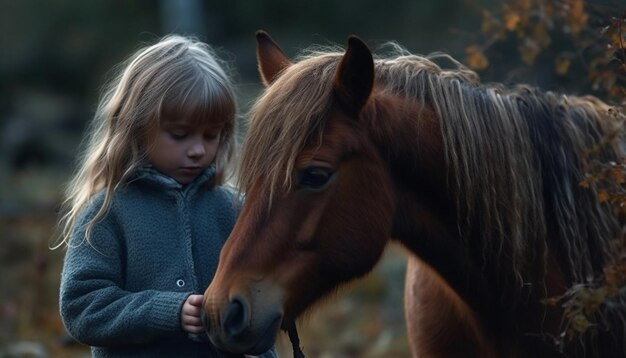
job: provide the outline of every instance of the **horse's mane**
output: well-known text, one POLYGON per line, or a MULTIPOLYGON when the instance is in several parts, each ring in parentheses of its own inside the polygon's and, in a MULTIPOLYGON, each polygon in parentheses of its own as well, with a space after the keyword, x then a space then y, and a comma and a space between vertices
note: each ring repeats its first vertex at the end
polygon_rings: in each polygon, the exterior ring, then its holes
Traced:
MULTIPOLYGON (((607 205, 598 203, 594 191, 579 186, 584 175, 586 155, 590 147, 598 143, 616 121, 609 114, 609 107, 593 97, 576 97, 541 91, 528 86, 509 88, 495 84, 481 84, 478 75, 448 55, 440 54, 421 56, 410 54, 398 45, 390 44, 385 55, 375 55, 375 90, 405 96, 430 105, 440 118, 451 189, 458 199, 460 222, 458 230, 463 238, 479 231, 486 265, 496 265, 510 274, 518 284, 523 282, 530 266, 545 262, 546 257, 533 257, 536 247, 559 251, 566 275, 574 282, 583 282, 602 271, 607 242, 616 237, 618 226, 607 205), (449 65, 445 68, 440 65, 442 61, 449 65), (487 262, 493 256, 497 262, 487 262)), ((264 178, 270 198, 285 192, 291 186, 292 174, 298 153, 323 128, 325 115, 331 106, 333 77, 344 51, 337 48, 316 48, 306 52, 276 80, 257 101, 251 110, 248 136, 243 148, 239 177, 241 190, 247 191, 255 179, 264 178)), ((608 148, 603 153, 604 159, 623 155, 615 148, 608 148)))

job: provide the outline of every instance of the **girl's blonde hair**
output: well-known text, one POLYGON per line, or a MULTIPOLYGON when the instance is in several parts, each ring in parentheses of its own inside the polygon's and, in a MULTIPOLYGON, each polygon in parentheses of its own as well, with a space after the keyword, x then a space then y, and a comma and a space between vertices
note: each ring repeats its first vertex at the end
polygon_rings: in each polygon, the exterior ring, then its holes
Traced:
POLYGON ((186 118, 197 124, 209 123, 222 126, 219 148, 215 161, 216 175, 212 185, 222 184, 232 173, 232 163, 235 147, 235 134, 236 102, 233 88, 224 63, 219 60, 210 46, 191 38, 174 35, 169 35, 152 45, 142 48, 122 63, 117 75, 106 85, 87 138, 86 146, 77 170, 67 189, 60 223, 61 241, 54 248, 68 242, 73 228, 81 211, 97 192, 104 191, 104 202, 94 218, 88 223, 85 237, 88 241, 91 228, 107 211, 110 204, 113 191, 128 179, 135 170, 145 162, 146 154, 145 144, 153 139, 162 121, 186 118))

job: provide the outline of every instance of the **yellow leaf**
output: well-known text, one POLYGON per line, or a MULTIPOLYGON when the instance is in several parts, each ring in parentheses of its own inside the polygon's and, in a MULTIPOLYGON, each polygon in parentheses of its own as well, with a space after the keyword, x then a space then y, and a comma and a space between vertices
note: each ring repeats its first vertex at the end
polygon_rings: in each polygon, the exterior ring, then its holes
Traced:
POLYGON ((568 20, 569 24, 570 30, 574 36, 577 36, 584 28, 588 21, 588 16, 584 8, 584 0, 575 0, 569 5, 571 6, 568 20))
POLYGON ((597 193, 597 197, 599 202, 606 202, 610 197, 608 193, 603 189, 599 189, 597 193))
POLYGON ((555 306, 560 302, 560 298, 558 297, 552 297, 550 298, 546 298, 541 300, 541 303, 548 306, 555 306))
POLYGON ((507 30, 512 31, 516 29, 521 20, 521 19, 520 15, 508 6, 505 5, 503 11, 503 15, 505 26, 507 30))
POLYGON ((608 298, 607 295, 608 290, 603 287, 598 288, 592 291, 588 301, 585 303, 584 308, 585 313, 589 315, 593 314, 608 298))
POLYGON ((559 57, 555 60, 555 70, 558 75, 563 76, 567 74, 569 70, 570 64, 571 66, 571 61, 569 58, 559 57))
POLYGON ((617 184, 620 185, 626 182, 626 174, 623 169, 622 167, 618 166, 614 168, 613 168, 612 172, 614 181, 616 185, 617 184))
POLYGON ((580 333, 584 333, 587 329, 589 325, 589 322, 585 316, 581 314, 577 314, 572 320, 571 324, 571 328, 576 332, 580 333))
POLYGON ((465 50, 466 54, 466 63, 471 69, 478 70, 483 70, 489 66, 489 61, 478 46, 475 45, 467 47, 465 50))

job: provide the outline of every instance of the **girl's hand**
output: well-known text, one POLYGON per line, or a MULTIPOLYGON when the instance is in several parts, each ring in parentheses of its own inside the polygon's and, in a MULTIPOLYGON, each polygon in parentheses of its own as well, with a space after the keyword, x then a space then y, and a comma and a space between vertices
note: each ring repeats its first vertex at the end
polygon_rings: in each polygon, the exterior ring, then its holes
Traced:
POLYGON ((204 330, 201 319, 201 308, 203 299, 203 295, 191 294, 184 303, 181 310, 181 324, 183 331, 190 333, 202 333, 204 330))

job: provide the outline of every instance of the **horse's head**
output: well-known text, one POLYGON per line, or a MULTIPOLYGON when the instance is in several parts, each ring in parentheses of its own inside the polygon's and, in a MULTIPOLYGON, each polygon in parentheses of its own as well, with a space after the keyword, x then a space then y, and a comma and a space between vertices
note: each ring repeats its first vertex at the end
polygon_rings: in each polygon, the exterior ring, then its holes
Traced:
POLYGON ((240 216, 222 251, 215 278, 206 292, 204 304, 208 334, 216 346, 232 352, 258 354, 272 346, 279 328, 288 329, 299 315, 320 298, 342 283, 367 273, 379 259, 390 234, 395 201, 389 173, 362 123, 374 84, 374 68, 372 56, 366 45, 355 37, 350 37, 347 51, 323 59, 329 66, 317 66, 314 58, 292 64, 269 36, 261 32, 257 36, 257 56, 260 72, 267 89, 254 107, 242 158, 241 179, 246 199, 240 216))

